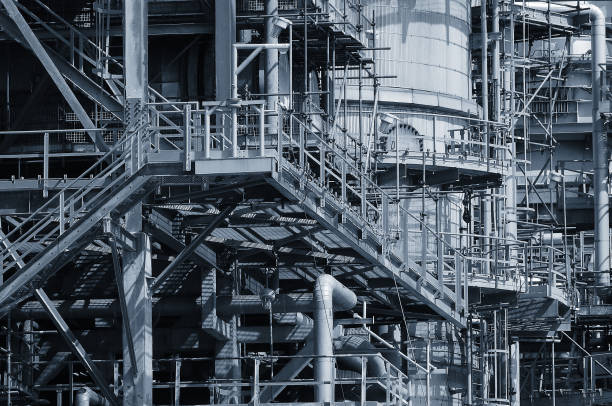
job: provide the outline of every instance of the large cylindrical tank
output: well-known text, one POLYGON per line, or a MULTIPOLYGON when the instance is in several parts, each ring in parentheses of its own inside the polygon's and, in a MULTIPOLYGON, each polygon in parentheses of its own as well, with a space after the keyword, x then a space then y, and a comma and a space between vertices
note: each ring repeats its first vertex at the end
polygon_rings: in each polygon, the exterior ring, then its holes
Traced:
MULTIPOLYGON (((457 148, 447 149, 448 137, 467 138, 467 134, 458 132, 467 127, 467 121, 459 117, 478 116, 479 107, 471 98, 471 61, 470 48, 471 0, 363 0, 364 14, 367 19, 375 21, 375 26, 363 25, 370 35, 370 46, 377 49, 361 51, 366 59, 374 56, 375 66, 368 66, 368 72, 376 72, 379 79, 377 112, 388 112, 400 119, 398 148, 407 167, 421 161, 423 154, 429 152, 440 156, 458 152, 457 148)), ((362 109, 359 115, 359 83, 354 72, 350 73, 346 88, 348 114, 345 126, 356 139, 363 138, 370 146, 376 138, 377 145, 372 148, 379 152, 396 150, 393 133, 387 137, 373 136, 372 112, 374 108, 374 83, 364 70, 361 91, 362 109)), ((335 94, 338 99, 344 97, 344 82, 340 79, 336 85, 335 94)), ((395 157, 391 154, 382 157, 383 162, 392 164, 395 157)), ((345 116, 340 112, 340 123, 345 116)), ((451 167, 450 159, 444 164, 451 167)))
POLYGON ((470 34, 471 4, 469 0, 367 0, 365 13, 369 17, 375 16, 376 47, 388 47, 392 50, 379 50, 375 52, 376 69, 378 74, 384 76, 396 76, 396 78, 382 78, 379 97, 380 103, 415 104, 425 106, 433 106, 444 109, 476 112, 476 106, 471 100, 471 68, 469 42, 470 34))

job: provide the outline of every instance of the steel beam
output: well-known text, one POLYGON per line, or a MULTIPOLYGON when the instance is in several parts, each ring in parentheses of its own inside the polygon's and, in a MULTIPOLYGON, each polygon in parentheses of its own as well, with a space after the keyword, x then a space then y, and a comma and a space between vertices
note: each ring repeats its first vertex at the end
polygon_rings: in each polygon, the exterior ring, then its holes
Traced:
POLYGON ((59 333, 60 333, 74 354, 81 362, 95 383, 101 391, 106 399, 114 406, 119 406, 119 402, 109 387, 101 373, 92 361, 87 353, 56 309, 53 303, 46 294, 42 288, 34 289, 34 293, 37 299, 45 309, 59 333))
MULTIPOLYGON (((287 382, 292 380, 311 362, 312 358, 310 358, 314 353, 314 340, 307 340, 305 345, 281 370, 277 372, 272 380, 274 382, 287 382)), ((262 389, 259 396, 259 401, 262 403, 267 403, 272 402, 277 395, 281 393, 285 386, 279 385, 270 385, 262 389)))
POLYGON ((118 295, 120 306, 125 337, 127 338, 128 350, 131 359, 131 363, 138 374, 138 368, 134 345, 133 337, 128 317, 128 310, 125 295, 125 290, 123 282, 123 277, 120 259, 116 242, 114 237, 110 237, 109 240, 111 248, 114 272, 116 282, 118 291, 118 295))
MULTIPOLYGON (((48 73, 60 92, 64 97, 71 108, 85 129, 95 129, 94 124, 85 110, 78 100, 61 73, 54 63, 42 44, 38 39, 18 9, 13 0, 0 0, 0 1, 5 8, 9 16, 14 22, 27 43, 48 73)), ((97 131, 88 131, 88 134, 99 150, 104 151, 108 151, 108 146, 105 144, 101 133, 97 131)))
MULTIPOLYGON (((158 211, 154 210, 148 216, 149 221, 144 224, 144 230, 151 235, 158 241, 169 247, 176 252, 180 252, 186 248, 185 244, 172 235, 172 224, 170 220, 158 211)), ((192 260, 202 266, 206 267, 210 266, 217 269, 216 258, 216 253, 204 244, 201 244, 192 255, 192 260)))
POLYGON ((215 0, 215 40, 216 90, 217 100, 225 100, 231 98, 231 75, 229 67, 232 65, 232 46, 236 40, 236 4, 235 0, 215 0))
POLYGON ((202 270, 201 279, 201 291, 202 293, 201 308, 202 330, 217 340, 224 341, 231 339, 231 328, 230 324, 217 316, 217 290, 216 269, 212 268, 207 270, 202 270))
POLYGON ((68 251, 81 244, 85 236, 89 232, 106 216, 112 211, 118 209, 132 195, 142 190, 146 193, 151 192, 146 186, 151 178, 147 176, 136 176, 128 182, 119 190, 115 191, 113 195, 108 197, 101 205, 95 208, 66 231, 61 238, 56 240, 25 265, 22 269, 0 286, 0 306, 10 305, 11 299, 30 283, 44 270, 50 270, 54 273, 57 268, 53 268, 56 260, 68 251))
POLYGON ((420 273, 420 266, 409 257, 400 257, 392 253, 387 257, 379 254, 379 250, 367 240, 359 238, 355 228, 351 228, 350 223, 343 224, 337 221, 337 217, 331 215, 318 205, 313 199, 309 199, 307 194, 296 190, 290 182, 284 179, 284 173, 275 173, 273 178, 268 180, 279 192, 292 201, 299 201, 301 207, 307 215, 316 220, 339 239, 348 245, 367 261, 378 267, 387 274, 395 279, 398 285, 409 291, 412 297, 424 303, 430 308, 459 328, 465 328, 466 319, 454 310, 454 293, 444 286, 444 296, 450 300, 443 300, 437 296, 437 290, 431 287, 439 285, 429 273, 425 273, 426 283, 418 282, 415 274, 420 273))
POLYGON ((185 249, 181 251, 174 261, 173 261, 160 273, 151 285, 151 291, 154 292, 159 288, 172 272, 191 256, 222 221, 233 211, 236 206, 236 202, 226 207, 185 249))

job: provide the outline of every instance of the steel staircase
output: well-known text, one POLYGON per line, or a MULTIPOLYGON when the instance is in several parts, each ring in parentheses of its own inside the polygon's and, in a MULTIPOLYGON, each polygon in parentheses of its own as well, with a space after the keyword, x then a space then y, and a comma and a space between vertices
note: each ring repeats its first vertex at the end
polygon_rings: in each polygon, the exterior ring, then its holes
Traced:
POLYGON ((393 279, 402 295, 426 304, 449 320, 460 325, 464 324, 462 276, 464 259, 433 228, 404 208, 359 167, 359 158, 350 154, 351 146, 344 147, 301 119, 298 114, 279 108, 280 114, 275 111, 262 112, 263 101, 249 100, 232 105, 222 102, 204 102, 200 108, 197 103, 156 104, 151 114, 158 141, 163 140, 175 150, 152 149, 152 159, 162 162, 173 156, 182 158, 185 169, 191 171, 193 162, 210 168, 212 174, 225 167, 245 168, 250 162, 274 168, 267 181, 290 201, 298 203, 305 213, 335 235, 339 243, 353 250, 368 262, 374 265, 367 277, 393 279), (419 224, 426 239, 436 241, 434 250, 426 250, 424 262, 404 253, 401 244, 402 233, 394 216, 419 224), (280 131, 267 131, 265 125, 266 113, 278 120, 280 131), (236 122, 228 133, 222 120, 229 120, 236 122), (182 115, 176 112, 183 106, 182 115), (210 122, 214 114, 218 120, 210 122), (444 257, 445 252, 452 254, 444 257))
POLYGON ((1 246, 0 257, 5 281, 0 287, 0 309, 5 309, 30 295, 32 289, 57 271, 94 238, 99 235, 101 222, 106 217, 120 217, 156 187, 156 180, 145 172, 146 157, 141 147, 149 143, 150 134, 147 128, 147 122, 142 122, 142 128, 127 132, 109 151, 79 177, 60 190, 43 205, 1 237, 1 246), (74 185, 87 179, 86 185, 74 191, 74 185), (93 185, 98 185, 103 181, 103 188, 93 185))

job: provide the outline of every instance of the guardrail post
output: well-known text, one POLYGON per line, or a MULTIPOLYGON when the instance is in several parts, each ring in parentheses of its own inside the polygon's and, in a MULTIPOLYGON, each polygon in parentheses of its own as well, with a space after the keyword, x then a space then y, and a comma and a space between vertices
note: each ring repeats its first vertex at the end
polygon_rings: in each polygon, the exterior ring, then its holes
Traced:
POLYGON ((174 394, 174 406, 179 406, 180 404, 181 379, 181 365, 182 363, 180 359, 176 359, 175 362, 175 371, 174 394))
POLYGON ((426 359, 427 363, 426 368, 427 369, 426 374, 427 372, 426 379, 426 406, 430 406, 430 386, 431 386, 430 382, 431 378, 430 363, 430 355, 431 345, 429 337, 427 340, 426 347, 426 359))
POLYGON ((360 201, 360 206, 362 219, 367 222, 367 215, 366 194, 365 175, 362 173, 360 173, 360 194, 361 192, 360 201))
POLYGON ((254 406, 259 406, 259 381, 260 363, 260 359, 255 357, 254 362, 253 384, 252 393, 252 401, 254 406))
POLYGON ((456 313, 460 313, 463 308, 461 286, 463 267, 462 259, 458 251, 455 251, 455 297, 456 295, 455 304, 456 313))
POLYGON ((185 104, 184 109, 184 129, 183 133, 184 145, 184 171, 191 171, 191 150, 192 136, 191 113, 191 104, 185 104))
POLYGON ((60 235, 64 233, 65 227, 65 208, 64 191, 62 190, 59 194, 59 231, 60 235))
MULTIPOLYGON (((265 103, 262 104, 259 111, 259 153, 260 157, 265 157, 265 103)), ((279 128, 279 131, 282 131, 282 128, 279 128)))
MULTIPOLYGON (((201 134, 202 134, 202 117, 199 113, 193 115, 193 133, 192 148, 194 152, 194 157, 196 152, 200 152, 203 150, 201 134)), ((197 104, 196 109, 197 111, 197 104)))
POLYGON ((386 242, 388 238, 389 232, 388 233, 389 227, 389 198, 387 194, 383 192, 382 197, 382 230, 384 238, 384 242, 383 242, 386 246, 386 242))
POLYGON ((390 365, 387 361, 386 379, 386 406, 390 406, 390 400, 392 387, 391 386, 391 385, 390 365))
POLYGON ((549 249, 548 262, 549 262, 548 271, 548 285, 547 289, 549 297, 552 293, 552 289, 556 286, 556 276, 554 270, 554 251, 552 245, 549 249))
POLYGON ((238 120, 237 109, 236 105, 231 107, 232 111, 231 136, 232 150, 232 157, 237 159, 238 155, 238 120))
POLYGON ((204 154, 206 159, 210 159, 211 136, 210 133, 210 113, 208 108, 205 109, 204 118, 204 154))
POLYGON ((361 406, 365 406, 367 395, 367 359, 364 355, 361 358, 361 393, 360 404, 361 406))
POLYGON ((425 224, 422 224, 421 239, 421 265, 423 272, 422 278, 423 277, 424 277, 427 271, 427 248, 428 234, 428 230, 425 226, 425 224))
POLYGON ((282 167, 282 150, 283 152, 282 145, 282 118, 281 111, 280 111, 277 106, 277 139, 278 157, 279 169, 281 165, 282 167))
POLYGON ((49 166, 49 134, 44 132, 43 143, 43 198, 48 198, 48 188, 49 166))
POLYGON ((438 281, 440 286, 440 292, 443 292, 444 288, 444 252, 442 238, 441 234, 442 230, 441 219, 441 203, 439 198, 435 200, 436 208, 436 244, 437 260, 436 264, 438 281))

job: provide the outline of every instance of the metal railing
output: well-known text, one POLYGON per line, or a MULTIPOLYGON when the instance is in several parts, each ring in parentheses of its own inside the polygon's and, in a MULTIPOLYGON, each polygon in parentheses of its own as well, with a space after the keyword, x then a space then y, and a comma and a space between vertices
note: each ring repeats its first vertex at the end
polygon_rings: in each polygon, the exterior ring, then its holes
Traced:
POLYGON ((147 119, 139 120, 139 126, 131 128, 114 146, 78 177, 67 183, 65 187, 59 190, 41 206, 0 238, 1 245, 0 258, 3 273, 15 268, 22 268, 27 261, 27 257, 46 247, 58 238, 93 207, 103 201, 114 189, 118 188, 132 175, 145 165, 150 138, 147 119), (80 188, 75 186, 84 183, 80 188))
POLYGON ((185 170, 191 170, 193 161, 235 158, 253 158, 266 157, 274 160, 278 172, 295 179, 338 207, 342 214, 358 225, 380 243, 386 256, 392 254, 402 259, 398 242, 404 231, 400 229, 400 217, 409 219, 422 229, 422 233, 436 242, 441 258, 446 253, 454 257, 433 269, 423 263, 423 272, 428 272, 437 280, 435 289, 441 289, 446 285, 459 290, 457 296, 461 297, 461 276, 455 273, 455 282, 445 281, 443 269, 456 269, 457 259, 463 256, 456 248, 449 245, 442 233, 437 232, 419 217, 399 205, 399 201, 384 190, 360 166, 358 161, 332 139, 327 138, 295 114, 281 107, 276 111, 265 110, 265 102, 261 100, 246 101, 206 102, 199 105, 195 103, 148 103, 152 120, 152 154, 173 152, 182 155, 185 170))

